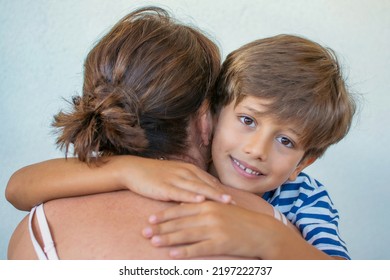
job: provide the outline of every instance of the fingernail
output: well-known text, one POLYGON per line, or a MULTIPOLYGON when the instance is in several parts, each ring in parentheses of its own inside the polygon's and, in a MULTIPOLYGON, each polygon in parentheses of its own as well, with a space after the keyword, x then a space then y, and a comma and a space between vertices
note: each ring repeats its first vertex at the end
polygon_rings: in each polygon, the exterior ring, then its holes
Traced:
POLYGON ((178 258, 182 256, 181 255, 180 251, 176 249, 173 249, 169 251, 169 253, 170 257, 174 258, 178 258))
POLYGON ((144 236, 144 237, 148 237, 148 238, 152 236, 153 234, 153 232, 151 228, 149 227, 145 228, 144 228, 142 232, 144 236))
POLYGON ((160 245, 161 243, 161 238, 158 236, 153 236, 151 240, 152 244, 156 245, 160 245))
POLYGON ((157 217, 155 215, 151 215, 148 220, 150 223, 156 223, 157 221, 157 217))
POLYGON ((196 203, 197 202, 201 202, 204 201, 205 197, 202 195, 196 195, 195 198, 196 203))
POLYGON ((231 198, 231 196, 229 195, 224 194, 223 196, 222 194, 222 201, 228 203, 226 202, 230 202, 231 198))

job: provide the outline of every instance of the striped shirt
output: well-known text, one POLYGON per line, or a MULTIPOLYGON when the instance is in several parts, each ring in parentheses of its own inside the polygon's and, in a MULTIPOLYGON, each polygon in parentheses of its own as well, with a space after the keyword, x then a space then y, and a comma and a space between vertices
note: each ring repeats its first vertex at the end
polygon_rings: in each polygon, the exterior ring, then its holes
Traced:
POLYGON ((345 242, 341 239, 338 228, 339 216, 338 212, 335 208, 324 186, 316 180, 304 173, 300 173, 295 181, 288 181, 276 189, 264 194, 263 198, 271 204, 287 217, 300 231, 305 240, 320 250, 331 256, 350 259, 350 257, 345 242))

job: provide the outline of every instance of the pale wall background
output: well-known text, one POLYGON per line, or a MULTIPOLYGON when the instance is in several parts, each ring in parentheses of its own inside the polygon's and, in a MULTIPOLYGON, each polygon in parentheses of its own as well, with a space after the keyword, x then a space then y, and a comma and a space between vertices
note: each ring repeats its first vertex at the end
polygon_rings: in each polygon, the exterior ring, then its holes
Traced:
POLYGON ((6 259, 7 245, 12 232, 25 213, 15 209, 6 201, 3 194, 8 180, 12 173, 25 165, 63 155, 55 146, 50 124, 52 117, 65 103, 62 99, 80 92, 82 81, 82 66, 84 58, 94 42, 118 20, 132 9, 147 4, 158 4, 168 9, 185 22, 193 23, 206 31, 219 42, 224 56, 231 51, 252 40, 281 33, 290 33, 302 35, 333 48, 339 55, 352 90, 362 95, 360 115, 347 138, 329 150, 325 157, 318 161, 309 171, 327 186, 341 214, 341 232, 354 259, 390 259, 390 223, 388 205, 390 198, 388 179, 390 171, 389 153, 390 125, 390 1, 383 0, 275 1, 190 0, 152 1, 118 1, 72 0, 56 1, 0 0, 0 190, 0 259, 6 259))

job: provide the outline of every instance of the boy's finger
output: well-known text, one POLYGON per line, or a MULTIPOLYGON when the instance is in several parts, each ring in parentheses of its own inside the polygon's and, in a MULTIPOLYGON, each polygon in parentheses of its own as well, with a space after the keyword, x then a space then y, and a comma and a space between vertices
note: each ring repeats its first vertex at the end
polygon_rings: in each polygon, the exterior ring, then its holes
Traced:
POLYGON ((142 232, 144 237, 150 238, 155 235, 162 235, 189 229, 197 229, 203 227, 208 226, 208 221, 201 216, 195 215, 197 216, 192 216, 175 219, 160 223, 156 225, 151 225, 144 228, 142 232))
POLYGON ((190 203, 196 203, 203 202, 206 198, 205 196, 201 194, 190 190, 170 186, 166 188, 167 196, 166 196, 168 201, 172 201, 190 203))
POLYGON ((182 204, 177 206, 171 207, 152 215, 148 219, 151 224, 155 224, 164 222, 170 220, 179 218, 187 216, 191 216, 200 213, 201 209, 198 205, 199 204, 182 204))
MULTIPOLYGON (((214 188, 205 182, 201 180, 188 180, 184 179, 183 181, 176 183, 176 187, 190 191, 203 196, 206 198, 224 203, 230 203, 232 199, 231 196, 223 192, 222 190, 214 188)), ((188 200, 182 202, 200 202, 203 200, 196 200, 196 196, 194 196, 192 201, 188 200)))
POLYGON ((189 245, 182 246, 175 248, 171 249, 169 252, 169 256, 176 259, 184 259, 200 257, 215 255, 219 255, 221 253, 215 252, 214 252, 211 246, 209 241, 203 241, 205 242, 200 242, 189 245))
POLYGON ((190 228, 191 229, 185 229, 167 234, 156 235, 151 238, 151 242, 154 246, 163 247, 180 245, 190 243, 198 242, 207 239, 208 232, 206 227, 200 227, 195 230, 190 228))

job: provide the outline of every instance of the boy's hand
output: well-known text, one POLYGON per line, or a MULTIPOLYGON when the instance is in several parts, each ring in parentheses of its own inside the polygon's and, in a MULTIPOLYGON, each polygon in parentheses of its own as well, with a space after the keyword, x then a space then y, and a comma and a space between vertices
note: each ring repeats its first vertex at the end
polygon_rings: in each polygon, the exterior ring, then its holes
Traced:
POLYGON ((179 245, 184 245, 170 250, 170 256, 174 258, 190 258, 217 255, 229 255, 245 257, 260 257, 260 253, 264 248, 261 247, 268 242, 263 242, 265 230, 259 227, 259 223, 265 222, 262 226, 266 227, 266 223, 267 219, 273 219, 272 217, 251 211, 245 209, 231 204, 224 204, 209 201, 197 204, 183 204, 179 206, 169 208, 157 214, 150 217, 149 221, 152 225, 143 230, 143 235, 148 238, 151 238, 151 243, 157 247, 161 247, 179 245))
POLYGON ((160 160, 132 157, 132 159, 128 164, 124 163, 119 167, 122 171, 118 174, 122 185, 134 192, 147 197, 163 201, 194 202, 201 202, 207 199, 213 200, 225 203, 231 202, 231 196, 222 191, 221 184, 216 178, 192 164, 175 161, 160 160))

